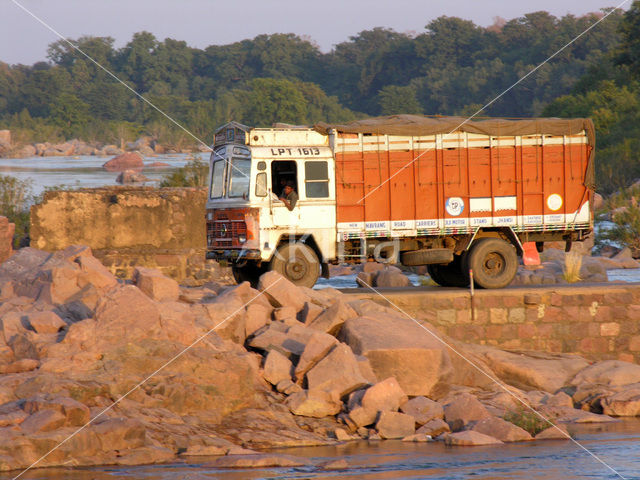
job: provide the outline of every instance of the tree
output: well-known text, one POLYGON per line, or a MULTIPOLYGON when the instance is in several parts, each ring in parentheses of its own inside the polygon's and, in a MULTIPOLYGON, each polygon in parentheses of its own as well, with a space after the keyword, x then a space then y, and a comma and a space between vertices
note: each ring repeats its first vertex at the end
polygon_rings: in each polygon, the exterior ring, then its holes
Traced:
POLYGON ((636 75, 640 75, 640 0, 635 0, 629 9, 625 14, 620 26, 620 32, 622 36, 621 42, 618 48, 617 64, 622 65, 628 65, 636 75))
POLYGON ((299 124, 304 122, 307 114, 305 99, 294 83, 288 80, 280 79, 259 78, 252 80, 249 84, 250 89, 246 97, 247 110, 244 121, 257 126, 269 126, 276 122, 299 124))
POLYGON ((55 99, 51 105, 51 118, 53 123, 61 127, 65 135, 70 136, 74 134, 80 126, 86 123, 89 119, 89 105, 83 102, 77 97, 70 93, 63 93, 55 99))
POLYGON ((416 90, 414 86, 386 86, 378 93, 378 100, 380 104, 380 110, 383 115, 401 114, 404 113, 410 114, 421 113, 421 107, 416 96, 416 90))

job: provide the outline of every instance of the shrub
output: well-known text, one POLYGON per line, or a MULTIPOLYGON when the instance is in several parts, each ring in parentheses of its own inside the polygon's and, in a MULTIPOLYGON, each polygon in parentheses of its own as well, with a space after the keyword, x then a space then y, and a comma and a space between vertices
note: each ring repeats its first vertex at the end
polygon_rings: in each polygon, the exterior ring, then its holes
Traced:
POLYGON ((524 407, 521 407, 516 410, 507 412, 504 417, 504 420, 510 422, 526 431, 534 436, 552 425, 534 412, 524 407))
POLYGON ((208 180, 209 166, 207 162, 203 161, 199 155, 195 154, 190 154, 188 163, 184 166, 171 174, 164 176, 162 181, 160 184, 161 187, 203 187, 207 186, 208 180))
POLYGON ((0 215, 5 216, 15 225, 14 246, 18 247, 20 243, 21 239, 28 237, 30 220, 30 206, 33 199, 31 186, 32 182, 29 180, 21 180, 15 177, 4 175, 0 175, 0 215))
POLYGON ((579 253, 575 251, 571 251, 565 255, 563 270, 563 278, 569 283, 575 283, 581 281, 580 272, 582 266, 583 256, 579 253))

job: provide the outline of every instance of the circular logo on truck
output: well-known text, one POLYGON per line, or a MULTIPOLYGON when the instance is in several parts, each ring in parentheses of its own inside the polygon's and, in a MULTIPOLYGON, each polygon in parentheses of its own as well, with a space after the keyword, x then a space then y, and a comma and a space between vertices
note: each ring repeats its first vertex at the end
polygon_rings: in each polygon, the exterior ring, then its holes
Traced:
POLYGON ((558 194, 551 194, 547 199, 547 205, 550 210, 555 211, 559 210, 562 206, 563 205, 563 201, 562 197, 558 194))
POLYGON ((458 197, 451 197, 446 200, 445 207, 448 214, 452 216, 459 216, 463 212, 464 208, 464 202, 462 198, 458 197))

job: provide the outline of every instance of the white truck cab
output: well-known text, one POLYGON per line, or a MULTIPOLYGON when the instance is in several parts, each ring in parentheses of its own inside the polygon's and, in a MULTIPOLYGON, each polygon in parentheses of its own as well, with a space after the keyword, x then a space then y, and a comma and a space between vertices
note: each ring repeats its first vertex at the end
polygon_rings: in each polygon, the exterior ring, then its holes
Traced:
POLYGON ((256 283, 260 274, 269 269, 276 270, 298 285, 313 286, 321 271, 326 274, 328 270, 327 262, 336 257, 336 215, 334 158, 329 143, 329 137, 307 128, 250 128, 232 121, 216 130, 210 162, 210 178, 207 205, 207 257, 230 263, 236 280, 256 283), (282 200, 284 185, 291 184, 299 199, 290 211, 282 200))

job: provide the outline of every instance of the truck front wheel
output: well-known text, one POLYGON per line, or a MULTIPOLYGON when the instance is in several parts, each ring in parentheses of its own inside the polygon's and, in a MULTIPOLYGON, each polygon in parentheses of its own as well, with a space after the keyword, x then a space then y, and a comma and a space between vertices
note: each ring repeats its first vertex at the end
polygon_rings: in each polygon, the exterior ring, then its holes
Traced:
POLYGON ((495 238, 485 238, 480 240, 472 247, 468 257, 468 267, 473 270, 474 283, 477 287, 489 289, 502 288, 510 284, 517 272, 518 264, 518 258, 515 248, 509 243, 503 240, 495 238))
POLYGON ((454 260, 448 264, 444 265, 440 264, 432 264, 427 266, 427 270, 432 279, 441 286, 450 287, 459 287, 463 288, 469 286, 469 277, 465 274, 464 263, 464 258, 460 255, 454 255, 454 260))
POLYGON ((259 267, 254 263, 250 263, 248 262, 242 265, 237 265, 235 264, 231 266, 233 276, 238 285, 239 284, 245 281, 247 281, 251 284, 252 288, 257 288, 258 282, 261 275, 267 271, 264 267, 259 267))
POLYGON ((302 243, 288 243, 278 248, 271 262, 270 269, 279 273, 296 285, 303 286, 311 288, 316 282, 320 273, 320 263, 316 254, 313 249, 302 243))

